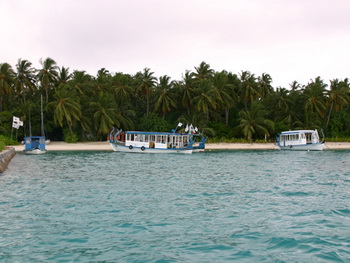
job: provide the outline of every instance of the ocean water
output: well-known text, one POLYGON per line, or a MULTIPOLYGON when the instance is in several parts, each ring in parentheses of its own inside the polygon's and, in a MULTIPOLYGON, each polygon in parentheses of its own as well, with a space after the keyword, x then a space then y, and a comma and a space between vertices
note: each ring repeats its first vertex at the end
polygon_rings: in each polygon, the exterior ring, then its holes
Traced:
POLYGON ((270 151, 214 151, 189 155, 134 154, 111 152, 51 152, 41 156, 17 154, 10 164, 8 170, 0 176, 0 262, 350 262, 350 151, 294 152, 270 151))

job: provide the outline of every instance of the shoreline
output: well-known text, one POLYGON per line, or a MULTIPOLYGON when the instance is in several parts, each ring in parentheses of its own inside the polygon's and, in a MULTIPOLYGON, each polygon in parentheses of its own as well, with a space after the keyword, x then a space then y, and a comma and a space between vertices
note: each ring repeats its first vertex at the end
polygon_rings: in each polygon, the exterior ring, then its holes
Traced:
MULTIPOLYGON (((87 142, 73 143, 68 143, 61 141, 54 141, 46 145, 47 151, 113 151, 108 141, 87 142)), ((207 143, 205 149, 208 150, 278 150, 279 148, 273 143, 207 143)), ((326 142, 325 145, 324 150, 350 150, 350 142, 326 142)), ((15 146, 12 146, 16 152, 23 152, 24 148, 24 145, 19 145, 15 146)))

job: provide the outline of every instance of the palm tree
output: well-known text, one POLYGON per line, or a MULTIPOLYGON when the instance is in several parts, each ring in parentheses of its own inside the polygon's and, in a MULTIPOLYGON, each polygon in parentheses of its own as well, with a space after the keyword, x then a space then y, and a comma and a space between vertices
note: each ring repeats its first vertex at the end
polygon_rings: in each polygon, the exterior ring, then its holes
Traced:
POLYGON ((49 103, 48 106, 53 108, 54 112, 54 122, 63 128, 63 121, 66 120, 70 131, 72 135, 73 133, 72 128, 75 122, 81 118, 81 107, 79 103, 77 98, 72 93, 69 89, 64 86, 62 86, 55 92, 54 96, 55 100, 49 103))
POLYGON ((256 77, 248 71, 242 71, 240 75, 241 81, 241 85, 240 90, 241 98, 243 98, 246 111, 248 111, 248 102, 252 103, 259 95, 258 88, 258 84, 256 81, 256 77))
POLYGON ((89 89, 88 89, 92 84, 92 77, 84 71, 74 71, 69 82, 80 95, 84 94, 89 95, 88 93, 93 92, 89 89))
POLYGON ((230 90, 230 86, 228 83, 228 73, 225 71, 221 71, 223 72, 218 72, 214 73, 213 80, 213 85, 216 92, 216 99, 218 107, 219 108, 224 110, 225 114, 225 122, 226 128, 228 125, 229 115, 229 111, 232 106, 233 106, 234 102, 233 98, 229 95, 230 90))
POLYGON ((72 74, 69 73, 69 68, 61 67, 59 70, 58 74, 57 79, 58 86, 63 84, 63 85, 67 84, 67 82, 71 79, 72 75, 72 74))
POLYGON ((111 81, 112 91, 114 88, 114 92, 117 100, 120 104, 128 103, 130 100, 132 93, 133 95, 134 90, 132 86, 132 76, 121 73, 117 73, 112 77, 111 81))
POLYGON ((214 72, 211 68, 210 70, 210 65, 203 61, 198 67, 195 67, 195 71, 196 70, 193 74, 194 78, 197 80, 209 79, 213 76, 214 72))
POLYGON ((250 110, 246 111, 247 110, 241 111, 239 113, 239 119, 240 123, 238 127, 241 129, 245 137, 248 141, 252 141, 253 136, 255 135, 259 136, 260 135, 265 135, 269 136, 269 130, 273 129, 274 125, 272 121, 265 118, 266 113, 268 112, 263 109, 262 105, 257 102, 253 102, 251 106, 250 110))
POLYGON ((261 77, 258 77, 258 80, 259 94, 262 99, 266 98, 266 96, 267 96, 273 92, 273 89, 271 85, 272 81, 272 79, 270 75, 265 73, 263 73, 261 77))
POLYGON ((33 91, 36 89, 35 82, 36 82, 35 69, 32 67, 32 63, 27 60, 25 60, 19 59, 17 64, 16 65, 16 71, 17 69, 16 78, 16 90, 18 94, 22 93, 24 102, 25 104, 26 100, 25 94, 27 90, 33 91))
POLYGON ((97 72, 97 76, 94 82, 96 87, 96 88, 94 91, 95 94, 99 94, 101 92, 109 92, 109 85, 111 76, 109 72, 109 71, 104 68, 102 68, 97 72))
POLYGON ((209 113, 211 109, 216 109, 217 107, 217 103, 215 99, 215 94, 216 92, 212 85, 212 82, 209 80, 201 80, 200 85, 197 90, 197 96, 193 98, 193 102, 197 111, 200 112, 204 113, 207 119, 208 121, 209 119, 209 113))
POLYGON ((349 99, 350 85, 348 80, 347 77, 344 81, 340 81, 337 79, 331 81, 330 89, 331 90, 327 91, 328 96, 328 100, 327 103, 329 106, 329 111, 326 126, 327 128, 329 123, 331 114, 333 110, 333 109, 337 112, 343 109, 343 107, 349 103, 349 99))
POLYGON ((105 93, 101 92, 98 96, 98 100, 96 102, 92 102, 91 105, 94 111, 93 117, 95 126, 97 133, 103 135, 109 133, 111 129, 114 125, 120 127, 131 128, 133 125, 132 120, 129 118, 134 116, 134 111, 125 109, 122 110, 116 103, 112 97, 105 93))
POLYGON ((56 63, 53 59, 48 57, 44 60, 40 59, 40 64, 42 65, 42 69, 39 70, 37 76, 38 79, 41 83, 41 87, 45 90, 46 96, 46 103, 48 103, 48 99, 49 97, 48 93, 50 88, 57 79, 58 74, 57 69, 58 71, 58 67, 56 63))
POLYGON ((117 106, 114 100, 113 101, 113 97, 109 96, 102 92, 100 92, 98 96, 98 101, 96 102, 92 102, 91 105, 94 108, 95 112, 93 116, 94 120, 95 128, 97 132, 97 134, 107 134, 111 129, 115 123, 115 120, 117 120, 117 114, 116 110, 117 106))
POLYGON ((154 109, 155 111, 159 111, 160 110, 163 114, 163 119, 165 119, 165 114, 170 112, 172 108, 176 108, 177 106, 171 95, 171 92, 172 84, 170 81, 170 77, 165 75, 165 76, 160 77, 159 82, 159 84, 156 89, 156 93, 158 93, 158 98, 156 98, 156 101, 154 109))
POLYGON ((278 111, 287 112, 290 108, 291 103, 292 103, 288 96, 289 91, 285 88, 281 88, 281 87, 276 89, 277 103, 277 109, 278 111))
POLYGON ((1 65, 0 63, 0 112, 2 112, 3 108, 3 103, 4 95, 5 95, 12 92, 15 82, 15 73, 12 68, 10 64, 6 63, 2 63, 1 65))
POLYGON ((146 116, 150 116, 149 115, 150 97, 154 90, 157 78, 153 76, 154 72, 150 72, 150 70, 149 68, 145 68, 143 72, 139 72, 136 74, 136 78, 138 81, 138 90, 141 91, 142 96, 145 96, 147 105, 146 116))
POLYGON ((296 81, 294 81, 290 84, 289 84, 292 91, 296 91, 301 88, 301 84, 300 84, 296 81))
POLYGON ((327 85, 323 83, 324 82, 318 76, 317 78, 306 86, 303 91, 303 96, 306 100, 305 105, 305 111, 310 111, 315 112, 322 118, 324 118, 325 110, 325 94, 327 85))
POLYGON ((187 113, 190 114, 190 110, 194 94, 195 90, 194 89, 194 82, 193 73, 186 71, 184 76, 182 82, 179 83, 179 86, 181 90, 181 101, 183 106, 187 109, 187 113))
POLYGON ((319 129, 321 125, 321 122, 319 118, 317 118, 317 113, 315 112, 310 111, 305 113, 304 120, 301 124, 303 125, 297 128, 302 129, 311 129, 311 130, 315 129, 319 129))

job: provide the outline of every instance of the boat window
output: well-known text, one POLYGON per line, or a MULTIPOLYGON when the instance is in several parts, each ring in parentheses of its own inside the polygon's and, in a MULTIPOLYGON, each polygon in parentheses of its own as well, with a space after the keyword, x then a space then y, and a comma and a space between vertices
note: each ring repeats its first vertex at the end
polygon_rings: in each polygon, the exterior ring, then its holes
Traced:
POLYGON ((149 142, 149 135, 145 135, 145 142, 149 142))
POLYGON ((138 137, 140 142, 143 142, 144 140, 144 135, 139 135, 138 137))
POLYGON ((160 137, 162 137, 162 139, 161 143, 164 144, 166 143, 166 136, 164 135, 160 137))
POLYGON ((310 141, 311 139, 311 134, 309 133, 307 133, 306 136, 307 141, 310 141))
POLYGON ((161 143, 161 136, 159 135, 156 136, 156 141, 157 143, 161 143))

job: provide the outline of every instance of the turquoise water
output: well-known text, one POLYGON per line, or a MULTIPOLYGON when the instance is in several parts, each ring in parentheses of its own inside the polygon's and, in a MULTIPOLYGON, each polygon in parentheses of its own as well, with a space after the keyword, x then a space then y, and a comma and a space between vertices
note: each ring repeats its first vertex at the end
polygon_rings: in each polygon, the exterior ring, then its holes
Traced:
POLYGON ((188 155, 175 155, 134 154, 110 152, 50 152, 43 156, 16 155, 6 172, 0 176, 0 262, 350 262, 350 151, 326 151, 321 152, 239 151, 219 151, 188 155))

